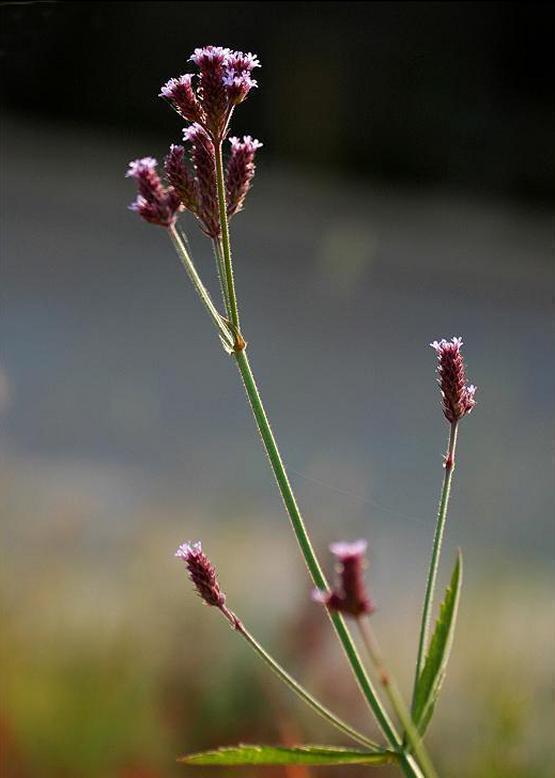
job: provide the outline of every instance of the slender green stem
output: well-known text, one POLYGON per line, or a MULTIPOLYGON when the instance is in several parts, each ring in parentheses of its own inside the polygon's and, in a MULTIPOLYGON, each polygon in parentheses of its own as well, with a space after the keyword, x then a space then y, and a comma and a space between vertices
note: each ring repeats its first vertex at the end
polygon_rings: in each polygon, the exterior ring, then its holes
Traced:
POLYGON ((368 655, 376 670, 381 683, 394 711, 404 729, 409 742, 426 778, 437 778, 437 774, 428 755, 422 740, 413 722, 407 706, 394 678, 386 668, 380 648, 368 617, 357 618, 357 624, 368 655))
POLYGON ((231 321, 231 311, 227 289, 225 268, 220 240, 214 238, 213 243, 213 248, 216 260, 217 271, 224 305, 227 317, 231 321))
POLYGON ((447 451, 444 462, 444 476, 433 543, 432 553, 428 575, 423 607, 413 692, 412 705, 414 707, 417 684, 424 665, 430 627, 432 609, 443 538, 446 520, 453 473, 455 466, 455 459, 458 425, 455 421, 450 427, 447 451))
POLYGON ((239 333, 239 317, 232 265, 230 241, 226 201, 222 149, 222 142, 215 143, 216 171, 216 177, 221 233, 221 242, 226 284, 230 310, 230 316, 234 329, 239 333))
MULTIPOLYGON (((223 256, 227 297, 230 306, 231 322, 235 337, 234 354, 260 434, 301 550, 315 586, 319 589, 328 589, 328 585, 311 543, 299 510, 259 393, 245 350, 245 343, 240 333, 238 308, 233 275, 225 190, 222 150, 222 142, 215 143, 216 161, 216 178, 221 230, 221 249, 223 256)), ((368 676, 343 618, 337 613, 330 613, 330 617, 361 689, 375 717, 392 747, 399 753, 399 760, 405 775, 414 778, 421 778, 421 772, 413 757, 405 752, 402 740, 391 721, 368 676)))
POLYGON ((229 618, 228 614, 224 613, 236 631, 246 640, 259 656, 281 680, 319 715, 356 742, 365 746, 374 751, 382 750, 379 745, 343 721, 316 699, 299 683, 267 652, 234 614, 230 613, 233 621, 229 618))
POLYGON ((190 279, 194 288, 216 326, 219 334, 222 340, 228 349, 232 351, 234 344, 234 340, 227 326, 215 307, 210 295, 199 276, 187 249, 185 242, 177 230, 175 226, 170 226, 168 231, 180 260, 190 279))
MULTIPOLYGON (((306 529, 282 460, 251 369, 245 350, 233 352, 235 357, 259 431, 294 531, 313 582, 319 590, 328 590, 328 584, 317 558, 306 529)), ((391 745, 398 750, 402 745, 400 738, 375 690, 362 662, 342 616, 336 612, 329 612, 330 617, 360 687, 375 717, 391 745)), ((419 775, 418 768, 407 754, 400 752, 399 756, 406 775, 415 776, 419 775)))

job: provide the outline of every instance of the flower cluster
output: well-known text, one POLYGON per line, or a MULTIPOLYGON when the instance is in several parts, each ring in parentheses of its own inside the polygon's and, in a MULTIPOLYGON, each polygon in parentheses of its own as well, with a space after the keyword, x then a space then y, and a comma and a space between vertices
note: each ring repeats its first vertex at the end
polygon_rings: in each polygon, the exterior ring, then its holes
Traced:
POLYGON ((332 610, 357 618, 365 614, 374 613, 375 607, 366 590, 363 574, 367 544, 366 540, 359 540, 351 543, 345 542, 338 542, 330 545, 330 550, 336 558, 338 563, 338 584, 336 588, 330 591, 314 590, 313 595, 313 600, 322 603, 332 610))
POLYGON ((451 424, 455 424, 465 415, 471 412, 476 403, 475 398, 476 386, 467 384, 464 364, 461 352, 462 338, 453 337, 451 341, 442 340, 431 343, 431 347, 436 351, 438 362, 437 370, 438 376, 438 383, 441 388, 443 412, 446 418, 451 424))
MULTIPOLYGON (((187 74, 171 79, 162 87, 160 95, 169 102, 179 115, 191 123, 184 131, 184 140, 189 144, 188 151, 183 145, 172 145, 164 163, 168 187, 164 187, 154 170, 155 162, 149 158, 132 163, 129 170, 141 165, 146 169, 151 164, 149 175, 131 173, 139 183, 139 196, 131 207, 149 222, 168 227, 173 225, 179 210, 187 210, 195 216, 206 235, 217 240, 221 234, 220 213, 217 186, 216 155, 221 153, 221 145, 226 135, 234 107, 245 100, 251 89, 257 85, 251 74, 253 69, 261 66, 256 56, 216 46, 207 46, 195 50, 190 59, 198 68, 198 75, 187 74)), ((241 140, 235 137, 230 138, 231 151, 225 171, 225 193, 227 217, 231 217, 241 210, 255 174, 255 153, 262 144, 248 135, 241 140)))
POLYGON ((199 69, 198 77, 189 73, 169 80, 161 89, 160 96, 168 100, 177 113, 188 121, 199 124, 208 132, 215 144, 222 141, 225 136, 234 107, 245 100, 251 89, 258 85, 251 75, 254 68, 261 67, 256 55, 231 50, 222 46, 209 46, 195 49, 190 59, 199 69), (193 78, 198 78, 198 86, 193 86, 193 78))
POLYGON ((171 186, 165 188, 156 170, 157 162, 152 156, 132 161, 125 176, 133 178, 137 182, 138 192, 136 200, 130 205, 130 209, 137 212, 146 221, 160 226, 169 227, 174 224, 181 206, 181 201, 178 192, 171 186))

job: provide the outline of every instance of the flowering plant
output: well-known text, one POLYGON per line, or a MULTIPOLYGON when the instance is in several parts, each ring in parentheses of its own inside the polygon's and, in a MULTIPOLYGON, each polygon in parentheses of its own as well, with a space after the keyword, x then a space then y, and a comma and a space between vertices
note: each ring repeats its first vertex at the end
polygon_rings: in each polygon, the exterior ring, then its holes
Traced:
POLYGON ((127 174, 137 182, 138 195, 130 207, 146 221, 165 228, 196 291, 215 327, 222 345, 237 365, 260 435, 297 540, 314 585, 313 599, 326 609, 360 689, 387 742, 382 746, 338 717, 312 695, 265 650, 228 605, 214 569, 199 542, 183 543, 175 554, 185 563, 191 582, 204 603, 219 610, 233 630, 243 638, 293 692, 310 707, 358 745, 358 749, 305 745, 292 748, 246 745, 183 756, 183 763, 198 765, 358 764, 362 765, 397 764, 406 777, 433 778, 438 775, 423 740, 440 691, 452 643, 462 581, 462 558, 459 554, 433 630, 431 625, 435 591, 455 459, 459 422, 475 405, 475 386, 467 385, 460 338, 433 342, 444 415, 450 427, 439 508, 425 593, 411 703, 407 704, 381 652, 370 617, 375 608, 364 581, 366 541, 332 543, 330 548, 337 561, 337 583, 329 586, 302 517, 262 401, 247 354, 247 343, 241 328, 231 252, 229 221, 242 209, 253 180, 256 154, 262 144, 250 136, 230 138, 226 165, 223 152, 234 110, 257 85, 251 74, 260 64, 256 56, 216 46, 196 49, 190 59, 199 72, 170 79, 159 93, 188 124, 182 135, 187 146, 172 145, 164 161, 164 182, 157 171, 157 162, 151 156, 131 162, 127 174), (203 282, 191 257, 185 236, 176 227, 181 212, 189 210, 213 245, 222 299, 220 311, 203 282), (374 671, 372 678, 357 649, 348 622, 356 627, 374 671))

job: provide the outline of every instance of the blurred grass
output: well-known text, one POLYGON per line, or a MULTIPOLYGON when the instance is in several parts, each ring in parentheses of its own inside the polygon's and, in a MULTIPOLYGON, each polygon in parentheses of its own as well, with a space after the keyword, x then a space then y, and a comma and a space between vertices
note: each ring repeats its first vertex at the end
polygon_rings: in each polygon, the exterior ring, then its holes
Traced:
MULTIPOLYGON (((38 494, 30 500, 27 479, 19 477, 19 465, 4 463, 9 511, 4 522, 4 563, 1 571, 3 624, 0 659, 2 666, 2 733, 5 778, 146 778, 198 773, 175 765, 174 758, 183 752, 240 741, 341 743, 336 734, 306 711, 273 679, 215 613, 201 606, 190 590, 183 569, 171 554, 178 543, 206 521, 197 513, 163 510, 151 505, 140 505, 135 522, 119 533, 97 519, 94 506, 75 497, 62 509, 67 493, 55 499, 38 494)), ((517 778, 550 776, 555 763, 552 741, 553 688, 551 575, 536 565, 529 570, 516 567, 494 571, 477 562, 468 566, 461 615, 450 671, 431 731, 430 746, 444 775, 460 778, 517 778)), ((226 527, 207 526, 204 539, 233 605, 264 642, 307 684, 362 728, 366 714, 328 630, 324 615, 308 601, 309 587, 285 525, 247 517, 240 522, 233 518, 226 527)), ((376 616, 376 626, 406 689, 409 685, 417 630, 416 617, 403 612, 401 592, 376 616)), ((309 775, 275 770, 267 776, 309 775)), ((332 776, 339 772, 327 767, 319 772, 332 776)), ((216 777, 233 773, 213 770, 216 777)))

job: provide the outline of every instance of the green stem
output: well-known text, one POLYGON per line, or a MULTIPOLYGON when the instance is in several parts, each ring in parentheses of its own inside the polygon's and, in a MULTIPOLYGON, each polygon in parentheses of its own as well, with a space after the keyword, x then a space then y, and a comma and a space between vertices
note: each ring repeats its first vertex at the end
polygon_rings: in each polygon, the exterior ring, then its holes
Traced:
POLYGON ((231 322, 235 331, 239 333, 239 317, 232 266, 231 251, 226 201, 224 171, 223 166, 222 143, 221 141, 215 144, 216 170, 216 176, 221 234, 221 240, 227 295, 229 302, 231 322))
MULTIPOLYGON (((235 620, 231 622, 235 630, 246 640, 259 656, 281 680, 319 715, 356 742, 365 746, 374 751, 381 751, 380 746, 339 718, 316 699, 300 684, 267 652, 234 614, 229 614, 235 620)), ((229 616, 224 613, 229 620, 229 616)))
POLYGON ((448 446, 444 462, 444 476, 433 543, 432 555, 428 575, 423 607, 420 632, 412 702, 414 708, 415 694, 419 678, 425 662, 425 656, 431 620, 431 615, 440 557, 449 501, 452 479, 455 466, 455 456, 457 439, 458 425, 455 421, 450 427, 448 446))
MULTIPOLYGON (((293 529, 314 584, 319 590, 329 590, 328 584, 317 558, 306 529, 291 486, 257 387, 245 350, 233 352, 235 357, 256 422, 284 503, 290 518, 293 529)), ((328 611, 330 618, 349 661, 356 679, 373 713, 389 742, 397 751, 403 746, 398 734, 379 698, 365 669, 343 618, 339 613, 328 611)), ((399 756, 406 775, 416 776, 420 774, 411 757, 401 751, 399 756)))
MULTIPOLYGON (((240 334, 238 308, 233 275, 225 190, 222 150, 222 141, 215 144, 217 190, 221 231, 221 244, 224 263, 227 298, 229 302, 232 326, 235 338, 234 356, 238 365, 254 416, 297 539, 313 581, 317 589, 328 590, 328 585, 311 543, 299 510, 261 399, 245 350, 245 342, 240 334)), ((399 753, 400 764, 407 777, 420 778, 421 772, 413 757, 405 752, 402 740, 390 719, 370 680, 341 614, 328 612, 361 689, 375 717, 392 747, 399 753)))
POLYGON ((186 246, 184 241, 174 225, 172 225, 168 231, 180 260, 190 279, 194 288, 209 314, 216 326, 221 339, 229 350, 232 350, 234 346, 234 341, 227 326, 215 307, 209 294, 198 274, 186 246))
POLYGON ((406 704, 394 678, 389 672, 385 665, 381 651, 368 617, 359 617, 357 623, 362 639, 369 657, 377 672, 381 683, 394 711, 405 731, 408 740, 426 778, 437 778, 437 774, 424 746, 423 742, 413 722, 406 704))
POLYGON ((231 321, 231 311, 227 289, 225 266, 222 253, 220 240, 214 238, 213 243, 213 248, 216 260, 217 270, 223 301, 227 317, 231 321))

